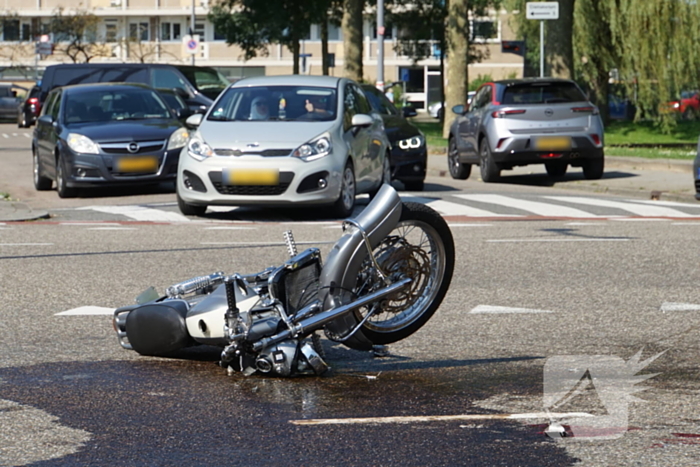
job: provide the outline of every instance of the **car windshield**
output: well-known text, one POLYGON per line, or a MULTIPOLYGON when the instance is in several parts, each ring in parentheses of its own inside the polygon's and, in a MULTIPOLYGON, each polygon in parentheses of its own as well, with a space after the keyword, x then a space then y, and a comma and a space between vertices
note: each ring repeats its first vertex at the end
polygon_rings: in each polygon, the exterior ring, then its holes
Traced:
POLYGON ((586 98, 575 84, 567 82, 552 82, 548 83, 526 83, 509 86, 505 89, 502 101, 503 105, 516 104, 548 104, 586 101, 586 98))
POLYGON ((217 98, 219 94, 231 84, 226 78, 214 69, 189 67, 178 68, 192 85, 200 92, 213 100, 217 98))
POLYGON ((252 86, 228 89, 208 115, 207 120, 214 121, 332 121, 336 119, 337 97, 335 88, 304 86, 252 86))
POLYGON ((68 124, 114 121, 173 118, 167 106, 155 91, 135 88, 137 89, 92 89, 74 93, 66 93, 64 108, 64 121, 68 124))
POLYGON ((178 96, 172 93, 166 92, 161 92, 161 96, 172 109, 176 110, 180 110, 186 108, 186 105, 182 99, 178 96))

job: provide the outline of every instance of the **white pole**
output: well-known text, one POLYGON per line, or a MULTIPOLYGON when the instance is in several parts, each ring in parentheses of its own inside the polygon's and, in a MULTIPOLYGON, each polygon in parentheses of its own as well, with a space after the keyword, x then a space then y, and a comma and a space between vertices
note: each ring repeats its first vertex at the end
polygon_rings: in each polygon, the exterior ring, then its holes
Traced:
POLYGON ((377 0, 377 38, 378 44, 377 67, 377 75, 376 86, 384 93, 384 38, 385 34, 384 15, 384 0, 377 0))
POLYGON ((544 21, 541 20, 540 23, 540 77, 544 77, 544 21))
MULTIPOLYGON (((190 30, 191 30, 190 34, 193 39, 195 27, 195 0, 192 0, 191 22, 190 30)), ((192 66, 196 65, 195 64, 195 55, 197 54, 192 54, 192 66)))

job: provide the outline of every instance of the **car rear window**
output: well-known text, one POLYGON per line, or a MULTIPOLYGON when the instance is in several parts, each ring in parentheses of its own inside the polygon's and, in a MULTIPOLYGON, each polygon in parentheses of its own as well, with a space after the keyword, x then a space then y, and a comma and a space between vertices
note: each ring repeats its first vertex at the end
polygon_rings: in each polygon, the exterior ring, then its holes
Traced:
POLYGON ((587 99, 580 90, 574 83, 562 82, 554 83, 529 83, 517 84, 506 87, 503 95, 502 104, 506 105, 513 104, 548 104, 587 101, 587 99))
POLYGON ((102 82, 125 82, 148 83, 148 78, 146 68, 134 67, 119 68, 118 66, 108 68, 100 67, 82 67, 70 67, 60 68, 55 71, 51 85, 52 88, 61 86, 102 82))

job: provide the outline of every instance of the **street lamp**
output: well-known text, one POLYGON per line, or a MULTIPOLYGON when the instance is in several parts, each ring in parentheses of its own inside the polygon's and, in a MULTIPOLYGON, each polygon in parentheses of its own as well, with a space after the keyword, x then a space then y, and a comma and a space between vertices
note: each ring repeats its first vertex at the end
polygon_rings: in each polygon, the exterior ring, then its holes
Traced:
MULTIPOLYGON (((194 37, 195 23, 195 0, 192 0, 191 20, 190 29, 190 35, 192 39, 194 37)), ((195 55, 197 55, 193 53, 192 56, 192 66, 196 65, 195 64, 195 55)))
POLYGON ((377 66, 377 77, 376 86, 384 93, 384 37, 385 33, 384 18, 384 0, 377 0, 377 39, 378 43, 377 66))

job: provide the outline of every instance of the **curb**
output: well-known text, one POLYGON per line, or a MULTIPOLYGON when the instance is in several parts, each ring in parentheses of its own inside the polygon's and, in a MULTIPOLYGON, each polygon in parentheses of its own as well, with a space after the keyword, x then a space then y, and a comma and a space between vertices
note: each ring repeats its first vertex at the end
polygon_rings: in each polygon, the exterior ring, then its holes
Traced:
POLYGON ((9 222, 18 222, 35 220, 45 218, 49 218, 50 216, 48 212, 43 210, 34 210, 24 203, 16 201, 0 201, 0 221, 9 222))

